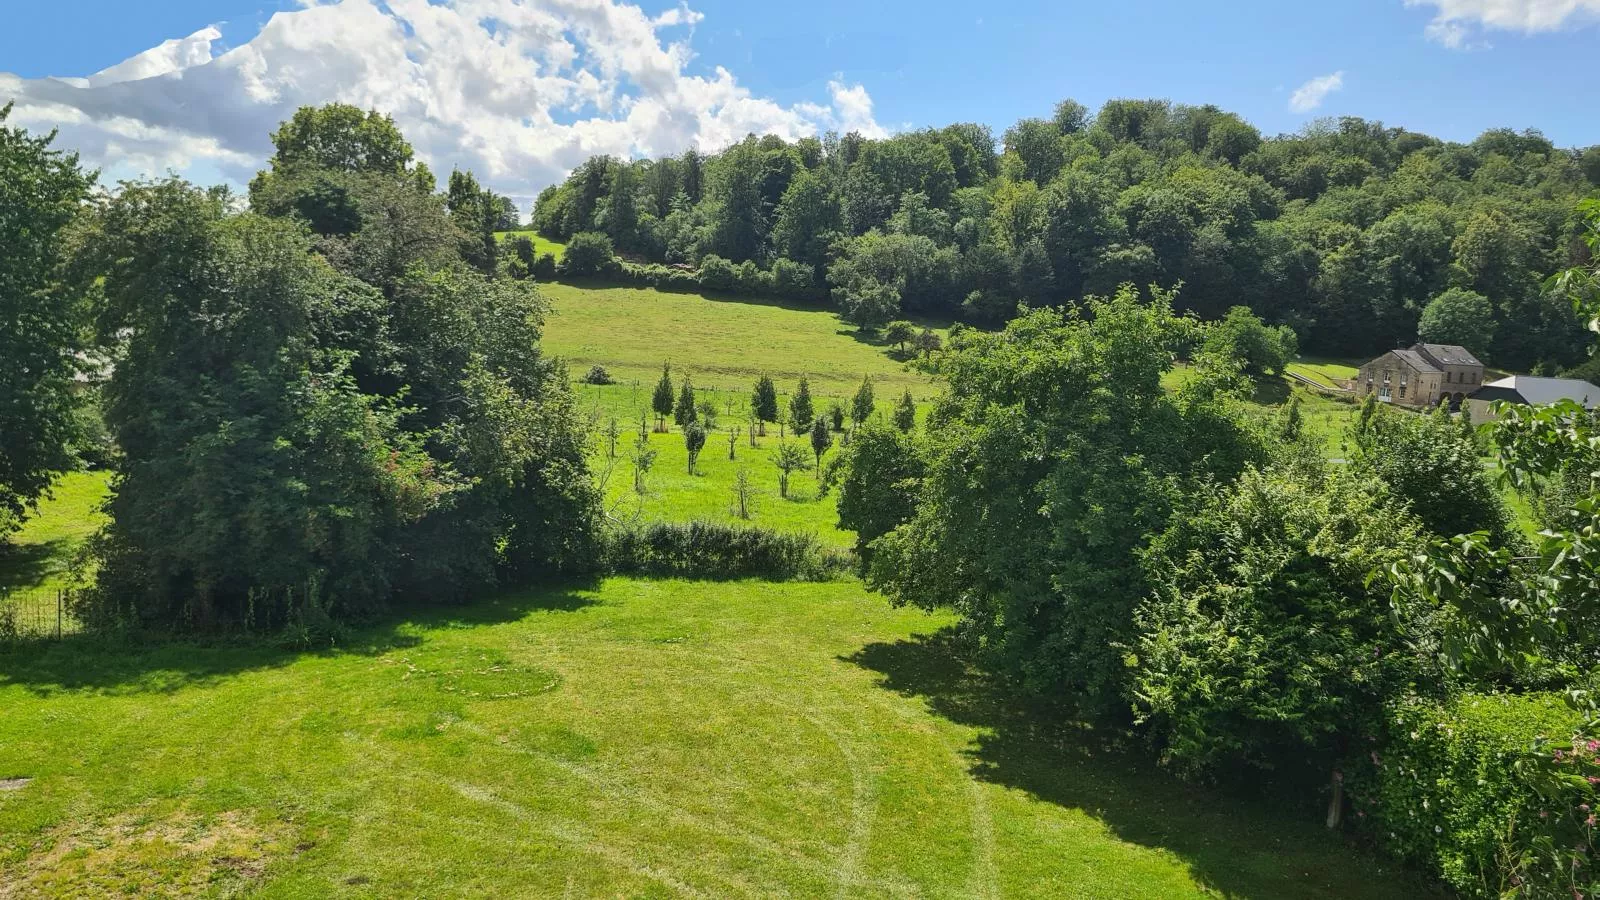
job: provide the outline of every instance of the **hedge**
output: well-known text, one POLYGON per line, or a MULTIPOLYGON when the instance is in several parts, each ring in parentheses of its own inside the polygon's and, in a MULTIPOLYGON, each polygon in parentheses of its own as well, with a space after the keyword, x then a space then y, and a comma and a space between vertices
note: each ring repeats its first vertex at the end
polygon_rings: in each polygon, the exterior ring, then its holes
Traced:
POLYGON ((1466 897, 1600 897, 1600 873, 1593 872, 1596 787, 1600 782, 1600 743, 1580 733, 1584 719, 1557 693, 1467 695, 1444 704, 1412 698, 1389 709, 1388 734, 1349 781, 1356 825, 1397 856, 1423 867, 1466 897))
POLYGON ((853 561, 848 553, 823 547, 813 535, 706 522, 657 523, 641 526, 616 528, 606 538, 605 561, 608 572, 710 579, 761 577, 779 580, 823 581, 849 570, 853 561))

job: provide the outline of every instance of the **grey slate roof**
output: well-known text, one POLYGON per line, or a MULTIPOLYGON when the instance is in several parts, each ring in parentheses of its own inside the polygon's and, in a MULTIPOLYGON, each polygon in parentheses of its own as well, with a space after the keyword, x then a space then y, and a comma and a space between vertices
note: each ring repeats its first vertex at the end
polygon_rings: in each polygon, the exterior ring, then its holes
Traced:
POLYGON ((1391 352, 1420 373, 1437 373, 1441 371, 1416 350, 1398 349, 1391 352))
POLYGON ((1454 345, 1419 343, 1412 348, 1439 364, 1448 365, 1481 366, 1482 364, 1472 353, 1462 346, 1454 345))
POLYGON ((1564 399, 1574 400, 1587 408, 1593 408, 1600 404, 1600 388, 1584 380, 1516 375, 1485 384, 1482 388, 1471 395, 1472 400, 1509 400, 1534 405, 1544 405, 1564 399))

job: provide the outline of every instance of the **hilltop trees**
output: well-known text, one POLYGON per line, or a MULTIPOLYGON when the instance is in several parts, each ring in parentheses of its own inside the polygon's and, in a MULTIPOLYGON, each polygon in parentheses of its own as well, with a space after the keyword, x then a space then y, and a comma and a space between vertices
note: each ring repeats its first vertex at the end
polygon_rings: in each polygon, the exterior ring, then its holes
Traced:
POLYGON ((1482 359, 1488 359, 1496 330, 1493 307, 1488 298, 1473 291, 1453 287, 1435 297, 1424 307, 1418 326, 1418 338, 1424 342, 1464 346, 1482 359))
MULTIPOLYGON (((1571 204, 1594 188, 1595 152, 1560 151, 1536 133, 1490 132, 1471 144, 1457 144, 1355 118, 1316 121, 1297 134, 1266 138, 1237 116, 1217 108, 1143 100, 1111 100, 1094 115, 1067 99, 1049 117, 1020 120, 998 141, 986 127, 967 123, 868 140, 857 134, 796 142, 754 136, 708 158, 631 161, 596 156, 539 199, 535 225, 558 240, 586 231, 603 231, 619 246, 658 261, 700 264, 703 288, 830 298, 843 317, 869 332, 918 313, 998 326, 1026 307, 1063 306, 1126 284, 1183 286, 1182 307, 1210 321, 1246 305, 1270 327, 1288 325, 1311 352, 1366 356, 1415 339, 1419 315, 1430 300, 1455 287, 1483 295, 1493 307, 1494 345, 1481 351, 1517 368, 1572 365, 1583 357, 1582 337, 1568 309, 1542 302, 1537 282, 1552 270, 1580 260, 1571 204)), ((897 332, 888 342, 901 347, 910 335, 897 332)))
POLYGON ((47 487, 54 473, 70 466, 69 443, 73 434, 73 379, 87 311, 79 286, 64 278, 64 233, 94 181, 79 168, 77 156, 50 149, 54 134, 38 137, 5 125, 13 106, 0 107, 0 323, 0 459, 0 541, 47 487))

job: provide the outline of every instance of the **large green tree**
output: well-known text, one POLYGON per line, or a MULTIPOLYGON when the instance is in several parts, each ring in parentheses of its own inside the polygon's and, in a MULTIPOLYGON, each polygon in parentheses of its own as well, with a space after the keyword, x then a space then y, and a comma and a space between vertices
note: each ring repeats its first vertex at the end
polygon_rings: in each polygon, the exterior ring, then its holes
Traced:
POLYGON ((999 334, 967 336, 940 361, 950 388, 932 415, 926 478, 914 516, 876 542, 869 581, 899 603, 955 609, 996 662, 1036 691, 1073 690, 1098 709, 1113 710, 1123 704, 1122 645, 1133 636, 1133 609, 1147 589, 1138 561, 1148 535, 1161 531, 1184 494, 1216 478, 1230 477, 1263 453, 1264 438, 1231 407, 1229 390, 1238 378, 1228 366, 1209 367, 1177 394, 1162 385, 1179 327, 1166 294, 1144 303, 1131 289, 1110 300, 1092 300, 1083 317, 1043 309, 1021 317, 999 334))
POLYGON ((0 540, 48 486, 56 473, 70 466, 69 445, 73 435, 74 377, 80 363, 86 309, 79 286, 63 270, 65 240, 63 234, 79 211, 94 178, 81 170, 76 155, 51 149, 54 134, 39 136, 6 125, 12 106, 0 107, 0 540))
POLYGON ((1492 304, 1487 297, 1467 289, 1453 288, 1433 298, 1423 310, 1418 326, 1418 338, 1425 342, 1464 346, 1482 359, 1487 360, 1497 327, 1492 304))

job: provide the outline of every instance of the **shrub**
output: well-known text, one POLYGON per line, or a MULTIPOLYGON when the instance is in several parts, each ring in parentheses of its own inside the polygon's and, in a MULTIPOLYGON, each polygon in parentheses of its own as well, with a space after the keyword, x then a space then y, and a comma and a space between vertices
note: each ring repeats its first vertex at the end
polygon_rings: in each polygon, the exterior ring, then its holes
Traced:
POLYGON ((593 232, 583 232, 573 236, 566 249, 559 268, 567 274, 573 276, 589 276, 613 273, 621 269, 616 258, 611 238, 603 233, 593 232))
POLYGON ((737 271, 731 262, 719 256, 709 255, 701 259, 699 274, 699 287, 709 291, 728 291, 734 289, 737 278, 737 271))
POLYGON ((819 296, 814 267, 785 258, 779 258, 773 264, 770 275, 772 289, 778 296, 795 299, 813 299, 819 296))
POLYGON ((813 535, 705 522, 655 523, 641 527, 617 529, 608 536, 605 558, 610 572, 709 579, 759 577, 780 580, 822 581, 851 568, 849 555, 824 548, 813 535))
POLYGON ((753 260, 746 260, 740 264, 737 270, 736 287, 741 294, 758 296, 774 294, 774 284, 772 274, 763 270, 753 260))
POLYGON ((558 261, 552 253, 544 253, 537 256, 533 264, 530 268, 530 276, 537 281, 549 281, 555 278, 558 268, 558 261))
POLYGON ((615 383, 614 379, 604 367, 600 365, 594 365, 590 369, 581 379, 582 383, 593 385, 610 385, 615 383))
POLYGON ((1447 704, 1410 699, 1394 704, 1388 714, 1386 740, 1348 780, 1357 824, 1394 854, 1425 867, 1467 897, 1592 897, 1597 887, 1593 864, 1593 779, 1600 776, 1592 742, 1584 740, 1574 749, 1571 739, 1582 720, 1556 693, 1519 695, 1467 695, 1447 704))

